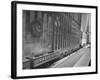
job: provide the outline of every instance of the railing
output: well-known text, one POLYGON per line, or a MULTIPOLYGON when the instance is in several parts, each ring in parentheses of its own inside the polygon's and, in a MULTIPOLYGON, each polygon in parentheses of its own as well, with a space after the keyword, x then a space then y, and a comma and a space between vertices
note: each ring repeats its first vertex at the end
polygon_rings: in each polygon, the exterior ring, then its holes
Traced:
POLYGON ((41 65, 52 60, 59 58, 60 56, 58 52, 55 53, 51 52, 53 53, 47 53, 41 56, 33 58, 32 56, 31 58, 29 57, 26 58, 29 59, 30 63, 30 67, 31 69, 41 65))
POLYGON ((80 49, 81 47, 74 49, 67 51, 69 50, 61 50, 63 51, 60 50, 49 53, 46 53, 40 56, 36 57, 27 57, 25 58, 29 59, 30 70, 31 69, 33 69, 45 63, 49 62, 58 58, 62 58, 71 54, 76 51, 80 49))

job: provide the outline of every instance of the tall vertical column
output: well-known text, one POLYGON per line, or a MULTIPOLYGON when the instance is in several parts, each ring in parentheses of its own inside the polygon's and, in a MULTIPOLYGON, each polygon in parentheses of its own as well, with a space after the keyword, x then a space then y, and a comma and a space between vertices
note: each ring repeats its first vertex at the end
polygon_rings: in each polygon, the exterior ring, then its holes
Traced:
POLYGON ((26 11, 23 11, 23 44, 25 41, 25 36, 26 30, 25 32, 26 22, 26 11))
POLYGON ((61 15, 61 51, 63 47, 63 38, 62 40, 63 37, 63 33, 62 35, 63 31, 63 21, 62 12, 61 15))
POLYGON ((60 48, 62 51, 62 15, 61 17, 61 21, 60 32, 60 48))
POLYGON ((66 25, 67 37, 66 35, 67 39, 67 49, 70 49, 70 39, 69 28, 70 28, 69 23, 69 13, 67 13, 66 16, 66 25))
POLYGON ((72 22, 72 18, 70 16, 70 12, 69 15, 69 41, 70 45, 69 43, 69 48, 72 49, 72 45, 71 40, 72 40, 71 36, 71 32, 72 22))
POLYGON ((68 23, 67 18, 67 14, 66 12, 64 16, 65 18, 65 33, 66 31, 65 38, 65 47, 67 51, 68 45, 68 23))
POLYGON ((26 60, 25 55, 25 50, 24 52, 25 47, 26 37, 26 11, 23 11, 23 29, 22 33, 23 31, 22 38, 23 38, 22 41, 23 39, 22 43, 23 41, 22 46, 23 46, 23 50, 22 55, 23 53, 22 58, 24 59, 22 59, 24 63, 25 58, 26 60))
POLYGON ((48 34, 49 38, 48 36, 49 44, 49 48, 51 48, 51 42, 52 44, 51 39, 51 29, 52 31, 51 27, 52 29, 51 22, 51 16, 48 16, 48 34))
POLYGON ((54 19, 55 15, 53 13, 52 15, 52 51, 54 51, 55 43, 54 42, 55 36, 55 32, 54 19))
POLYGON ((61 25, 58 29, 58 49, 60 49, 60 29, 61 25))
POLYGON ((43 46, 46 45, 47 35, 47 15, 48 14, 44 13, 43 20, 43 33, 41 41, 41 45, 43 46))
POLYGON ((64 17, 64 12, 62 15, 62 20, 63 26, 62 24, 63 28, 62 30, 64 30, 62 32, 63 40, 62 44, 63 43, 62 47, 63 45, 63 51, 64 49, 65 42, 64 41, 65 41, 64 38, 64 34, 65 36, 64 31, 65 31, 64 28, 65 27, 64 22, 65 22, 64 17))
POLYGON ((63 22, 64 28, 64 51, 66 48, 66 32, 67 34, 66 29, 66 22, 65 13, 63 16, 63 20, 64 24, 63 22))
POLYGON ((56 37, 57 39, 56 43, 57 47, 57 51, 58 49, 58 43, 59 45, 58 40, 58 29, 59 27, 57 25, 57 31, 56 29, 57 33, 56 37))
POLYGON ((31 32, 30 19, 30 11, 26 11, 26 19, 25 23, 26 23, 25 29, 25 33, 26 41, 29 42, 31 41, 31 32))
MULTIPOLYGON (((57 27, 59 26, 55 25, 54 24, 55 28, 55 50, 57 50, 57 27)), ((56 21, 56 16, 55 18, 55 23, 56 21)))
POLYGON ((54 31, 54 50, 56 50, 56 26, 55 25, 56 19, 55 12, 53 16, 54 20, 53 25, 54 29, 53 27, 54 31))
MULTIPOLYGON (((61 25, 60 23, 60 25, 58 28, 58 49, 60 49, 60 29, 61 25)), ((59 16, 60 20, 61 18, 61 16, 59 16)), ((61 19, 60 21, 60 22, 61 23, 61 19)))

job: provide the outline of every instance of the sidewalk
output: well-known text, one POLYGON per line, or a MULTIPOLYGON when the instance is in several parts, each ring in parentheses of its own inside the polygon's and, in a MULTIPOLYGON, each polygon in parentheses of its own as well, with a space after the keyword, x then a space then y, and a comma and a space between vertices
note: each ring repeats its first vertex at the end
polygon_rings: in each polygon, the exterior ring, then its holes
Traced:
POLYGON ((82 48, 79 50, 71 54, 71 55, 64 58, 58 61, 51 66, 52 68, 56 68, 67 67, 72 67, 76 66, 74 67, 81 66, 88 66, 90 59, 90 48, 89 48, 85 46, 86 47, 82 48))

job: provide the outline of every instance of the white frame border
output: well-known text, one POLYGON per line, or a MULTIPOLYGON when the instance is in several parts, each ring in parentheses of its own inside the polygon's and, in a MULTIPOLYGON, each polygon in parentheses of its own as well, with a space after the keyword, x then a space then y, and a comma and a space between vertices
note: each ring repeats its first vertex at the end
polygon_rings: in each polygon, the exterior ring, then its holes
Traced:
POLYGON ((94 9, 89 8, 85 8, 71 7, 63 7, 57 6, 37 5, 33 5, 29 4, 31 5, 25 4, 17 4, 17 54, 16 52, 17 56, 17 76, 31 76, 46 75, 61 74, 77 73, 91 72, 95 72, 96 70, 96 48, 95 50, 96 46, 95 44, 96 40, 96 31, 95 33, 96 29, 96 17, 95 19, 96 15, 96 9, 92 8, 94 9), (60 69, 56 68, 46 69, 41 69, 27 70, 23 70, 22 67, 22 10, 32 10, 47 11, 52 11, 67 12, 72 12, 91 13, 91 67, 81 67, 65 68, 58 68, 60 69))

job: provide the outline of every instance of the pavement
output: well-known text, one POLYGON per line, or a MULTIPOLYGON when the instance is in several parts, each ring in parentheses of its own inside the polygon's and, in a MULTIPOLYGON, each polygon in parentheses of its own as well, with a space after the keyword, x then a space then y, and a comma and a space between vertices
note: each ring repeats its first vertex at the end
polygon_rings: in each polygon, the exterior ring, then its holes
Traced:
POLYGON ((80 66, 84 67, 82 66, 88 66, 91 58, 90 55, 90 49, 92 48, 88 47, 88 45, 75 52, 71 54, 71 55, 64 58, 56 62, 51 66, 49 67, 54 68, 68 67, 82 67, 80 66))

